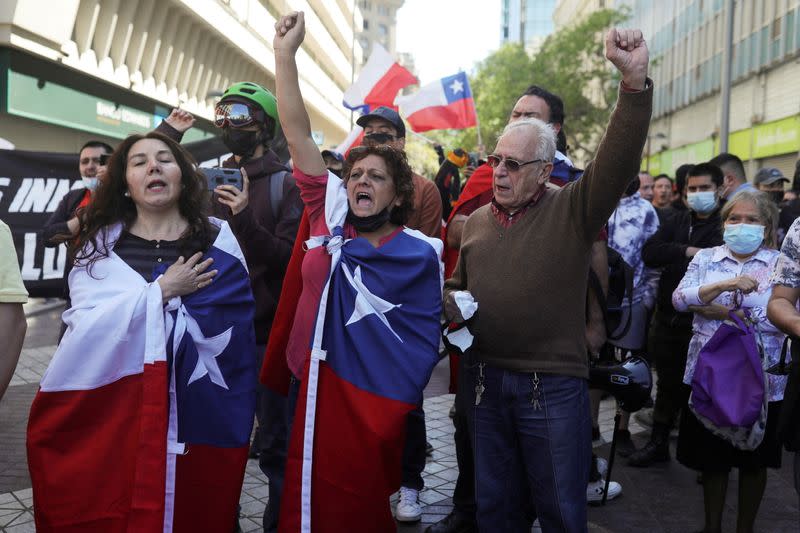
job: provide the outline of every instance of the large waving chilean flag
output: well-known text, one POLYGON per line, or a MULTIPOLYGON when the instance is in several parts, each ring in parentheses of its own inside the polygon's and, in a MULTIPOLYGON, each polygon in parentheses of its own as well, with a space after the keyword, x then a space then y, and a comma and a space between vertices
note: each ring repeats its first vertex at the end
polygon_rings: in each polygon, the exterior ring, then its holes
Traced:
MULTIPOLYGON (((407 413, 420 403, 423 390, 438 359, 441 306, 441 241, 405 228, 377 249, 362 237, 338 243, 326 241, 332 257, 331 273, 323 295, 308 370, 302 382, 292 430, 281 511, 280 532, 393 531, 395 527, 387 499, 400 485, 401 462, 407 413)), ((342 235, 336 228, 331 233, 342 235)))
MULTIPOLYGON (((90 275, 84 266, 75 268, 69 276, 73 307, 64 316, 68 329, 42 381, 30 412, 27 447, 34 499, 37 532, 82 532, 231 531, 244 475, 255 404, 257 364, 253 326, 254 304, 242 252, 226 223, 212 219, 221 232, 205 256, 214 258, 213 268, 219 272, 210 286, 164 304, 158 283, 148 283, 110 249, 109 256, 96 261, 90 275)), ((120 227, 111 229, 105 242, 116 242, 120 227)))
POLYGON ((413 130, 419 132, 440 129, 460 129, 475 126, 477 122, 477 116, 468 79, 464 71, 454 75, 446 77, 424 86, 416 93, 406 96, 397 96, 395 102, 413 130))

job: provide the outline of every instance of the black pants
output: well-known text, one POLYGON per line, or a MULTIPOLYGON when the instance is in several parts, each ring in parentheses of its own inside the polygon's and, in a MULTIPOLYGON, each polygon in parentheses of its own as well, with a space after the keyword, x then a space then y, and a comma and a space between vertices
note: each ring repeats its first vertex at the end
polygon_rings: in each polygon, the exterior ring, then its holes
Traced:
POLYGON ((683 381, 689 344, 692 335, 691 328, 679 327, 672 327, 667 323, 656 320, 653 326, 650 337, 652 359, 656 365, 658 378, 656 386, 656 396, 653 414, 654 422, 670 426, 674 423, 680 410, 687 406, 689 388, 682 385, 683 381))
POLYGON ((469 379, 465 371, 466 357, 462 356, 459 360, 458 377, 458 385, 455 400, 455 414, 453 421, 455 430, 454 437, 458 470, 458 475, 453 496, 454 511, 464 514, 474 518, 476 511, 474 469, 474 459, 469 428, 469 422, 468 417, 472 412, 474 406, 469 405, 470 394, 469 387, 469 379))
POLYGON ((284 481, 284 473, 288 450, 288 416, 287 398, 259 383, 257 408, 256 412, 259 425, 257 436, 257 448, 259 452, 259 468, 269 480, 268 493, 268 502, 263 513, 262 524, 263 530, 267 533, 277 532, 281 497, 284 481))
POLYGON ((426 435, 425 416, 421 405, 407 414, 407 419, 406 438, 403 451, 402 464, 402 486, 414 489, 419 491, 423 489, 424 485, 422 475, 426 462, 426 435))

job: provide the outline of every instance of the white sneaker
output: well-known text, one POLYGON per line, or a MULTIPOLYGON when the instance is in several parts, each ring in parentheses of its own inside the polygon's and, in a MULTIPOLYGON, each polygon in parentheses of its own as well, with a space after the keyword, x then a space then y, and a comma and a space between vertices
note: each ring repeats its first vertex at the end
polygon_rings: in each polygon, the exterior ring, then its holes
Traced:
MULTIPOLYGON (((587 499, 589 503, 594 503, 601 502, 602 500, 605 489, 605 480, 601 478, 601 479, 595 482, 590 482, 587 486, 587 499)), ((618 482, 610 481, 607 500, 612 500, 621 494, 622 488, 618 482)))
POLYGON ((422 510, 418 499, 419 491, 406 487, 401 487, 399 492, 400 497, 395 510, 395 517, 397 521, 404 522, 415 522, 420 520, 422 515, 422 510))

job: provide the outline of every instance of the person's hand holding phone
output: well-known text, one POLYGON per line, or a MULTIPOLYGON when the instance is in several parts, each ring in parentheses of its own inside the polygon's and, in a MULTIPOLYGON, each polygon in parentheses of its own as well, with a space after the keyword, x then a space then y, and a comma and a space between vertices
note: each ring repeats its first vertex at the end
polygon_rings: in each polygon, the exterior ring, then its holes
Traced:
POLYGON ((217 186, 214 190, 219 202, 229 207, 233 215, 237 215, 246 208, 249 202, 249 180, 245 169, 241 167, 242 181, 243 186, 241 190, 232 185, 223 185, 217 186))

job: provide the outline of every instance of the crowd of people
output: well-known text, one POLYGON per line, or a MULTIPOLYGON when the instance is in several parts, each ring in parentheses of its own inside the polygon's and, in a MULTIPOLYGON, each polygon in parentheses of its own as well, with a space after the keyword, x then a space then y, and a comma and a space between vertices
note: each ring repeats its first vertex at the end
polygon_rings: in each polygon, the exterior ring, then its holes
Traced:
MULTIPOLYGON (((215 123, 232 155, 222 167, 241 171, 241 182, 211 186, 179 142, 195 118, 177 109, 151 133, 130 136, 115 148, 96 140, 81 147, 78 166, 85 187, 66 194, 42 232, 47 244, 69 246, 62 337, 29 414, 28 449, 37 531, 238 531, 238 504, 247 457, 256 458, 270 485, 263 531, 394 531, 395 523, 419 521, 427 445, 422 394, 440 357, 449 354, 458 475, 450 514, 426 532, 529 531, 536 519, 544 532, 587 532, 587 503, 616 498, 624 488, 608 479, 608 462, 592 454, 602 392, 589 387, 594 365, 640 357, 658 372, 654 403, 641 417, 652 427, 647 444, 637 449, 628 429, 629 413, 622 414, 614 437, 617 455, 640 469, 671 460, 670 433, 678 429, 677 461, 697 471, 703 489, 705 533, 720 533, 730 470, 738 468, 737 532, 753 532, 769 469, 781 467, 784 446, 795 453, 795 483, 800 493, 800 373, 790 340, 800 336, 800 201, 780 169, 762 168, 749 183, 741 159, 725 152, 706 162, 685 162, 672 176, 639 172, 653 104, 647 45, 640 30, 611 29, 605 38, 605 56, 621 77, 618 99, 592 161, 580 171, 567 156, 564 102, 537 82, 520 95, 493 150, 481 160, 461 148, 439 152, 441 169, 433 180, 414 173, 405 154, 406 125, 396 110, 383 106, 360 116, 364 143, 345 154, 317 148, 301 92, 295 55, 306 37, 303 12, 283 16, 275 26, 276 93, 250 81, 229 86, 215 108, 215 123), (705 393, 715 353, 738 355, 747 341, 754 347, 757 378, 727 392, 725 400, 753 396, 755 414, 740 424, 723 424, 701 406, 724 400, 705 393), (737 347, 722 344, 726 328, 737 328, 737 347), (468 330, 470 342, 452 344, 447 337, 468 330), (288 146, 288 157, 276 153, 280 131, 288 146), (389 495, 399 491, 397 506, 390 510, 389 495)), ((0 356, 0 396, 11 378, 25 329, 20 306, 26 296, 15 263, 0 262, 0 328, 10 328, 0 356)), ((0 224, 1 246, 10 248, 8 230, 0 224)))

